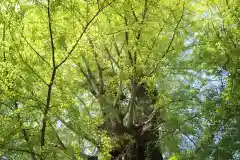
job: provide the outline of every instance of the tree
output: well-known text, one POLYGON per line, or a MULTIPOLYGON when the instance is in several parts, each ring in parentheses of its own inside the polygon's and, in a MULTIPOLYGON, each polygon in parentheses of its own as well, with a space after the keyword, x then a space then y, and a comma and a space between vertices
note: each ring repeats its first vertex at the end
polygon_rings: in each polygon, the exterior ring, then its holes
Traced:
POLYGON ((0 121, 2 130, 0 134, 0 149, 8 159, 47 159, 127 159, 131 160, 158 159, 201 159, 205 158, 228 159, 238 156, 239 119, 238 104, 238 80, 239 20, 238 1, 180 1, 136 0, 108 0, 86 1, 62 0, 12 1, 5 0, 0 3, 2 40, 0 71, 1 111, 0 121))
POLYGON ((206 8, 205 12, 206 16, 203 20, 203 24, 206 28, 198 30, 198 34, 197 36, 200 41, 196 45, 194 55, 196 55, 196 59, 202 59, 203 55, 208 58, 196 63, 202 63, 201 69, 211 69, 218 78, 219 84, 220 85, 217 98, 218 103, 213 103, 214 107, 211 114, 214 116, 208 118, 211 125, 211 127, 207 128, 205 134, 207 135, 205 140, 201 140, 200 144, 204 147, 211 148, 202 150, 199 154, 202 158, 209 157, 216 159, 238 159, 239 153, 238 141, 239 133, 239 129, 236 125, 239 121, 239 114, 238 99, 236 95, 238 95, 238 87, 236 86, 238 83, 238 70, 239 56, 237 53, 239 49, 239 10, 237 9, 239 5, 239 1, 224 1, 213 1, 202 3, 206 8), (201 50, 201 56, 199 53, 201 50))

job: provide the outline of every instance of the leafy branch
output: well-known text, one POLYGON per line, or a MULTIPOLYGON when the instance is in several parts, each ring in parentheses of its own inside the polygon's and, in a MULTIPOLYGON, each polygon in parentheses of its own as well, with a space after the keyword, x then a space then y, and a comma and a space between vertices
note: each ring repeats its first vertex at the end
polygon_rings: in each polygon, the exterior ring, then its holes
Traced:
POLYGON ((20 32, 20 33, 24 40, 27 44, 34 52, 34 54, 35 52, 37 56, 41 58, 39 59, 42 59, 50 68, 50 64, 45 60, 43 56, 41 56, 39 52, 29 43, 29 40, 28 42, 25 36, 24 36, 22 32, 20 32))
POLYGON ((99 9, 91 19, 87 23, 83 29, 83 30, 77 39, 75 43, 67 54, 67 56, 55 67, 58 68, 66 62, 71 55, 72 53, 78 45, 83 36, 89 27, 90 25, 103 10, 112 3, 115 1, 113 1, 104 6, 99 9))
POLYGON ((182 12, 181 16, 176 25, 173 32, 173 35, 168 46, 166 50, 159 60, 159 61, 155 66, 152 71, 147 75, 150 76, 155 72, 155 71, 160 64, 162 59, 163 59, 170 50, 171 47, 174 40, 179 26, 184 16, 185 5, 185 1, 182 7, 182 12))

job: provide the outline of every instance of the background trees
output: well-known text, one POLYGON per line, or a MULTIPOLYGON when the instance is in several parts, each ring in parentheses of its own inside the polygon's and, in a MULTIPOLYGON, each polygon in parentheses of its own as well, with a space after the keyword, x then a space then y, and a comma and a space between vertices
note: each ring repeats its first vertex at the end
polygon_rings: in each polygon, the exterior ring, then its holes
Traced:
POLYGON ((1 152, 9 159, 97 159, 165 159, 237 159, 239 147, 238 74, 239 52, 239 14, 237 1, 166 1, 150 0, 136 1, 132 0, 94 1, 53 0, 43 1, 9 1, 5 0, 0 3, 1 15, 1 27, 2 37, 0 72, 1 109, 0 121, 1 125, 0 142, 1 152))

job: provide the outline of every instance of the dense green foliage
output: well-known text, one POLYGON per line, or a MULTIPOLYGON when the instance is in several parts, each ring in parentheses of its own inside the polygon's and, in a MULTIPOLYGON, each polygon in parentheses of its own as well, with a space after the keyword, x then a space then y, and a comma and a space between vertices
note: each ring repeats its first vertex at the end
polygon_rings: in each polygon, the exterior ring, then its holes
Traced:
POLYGON ((193 160, 214 159, 219 160, 240 159, 240 25, 240 1, 234 0, 100 0, 0 0, 0 36, 1 40, 0 61, 0 155, 6 156, 9 160, 52 160, 74 160, 96 158, 106 160, 110 159, 141 160, 146 159, 193 160))

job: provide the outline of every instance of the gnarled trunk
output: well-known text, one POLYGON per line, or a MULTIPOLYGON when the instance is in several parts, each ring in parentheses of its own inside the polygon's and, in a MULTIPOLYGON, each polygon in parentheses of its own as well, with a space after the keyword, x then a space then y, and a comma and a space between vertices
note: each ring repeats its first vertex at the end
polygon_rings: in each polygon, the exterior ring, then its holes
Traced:
POLYGON ((128 143, 117 149, 111 151, 110 153, 112 156, 111 160, 163 160, 163 158, 161 150, 156 144, 156 143, 158 139, 156 132, 152 131, 147 131, 143 133, 141 132, 141 128, 140 130, 135 131, 134 135, 135 141, 135 143, 129 145, 128 143))

